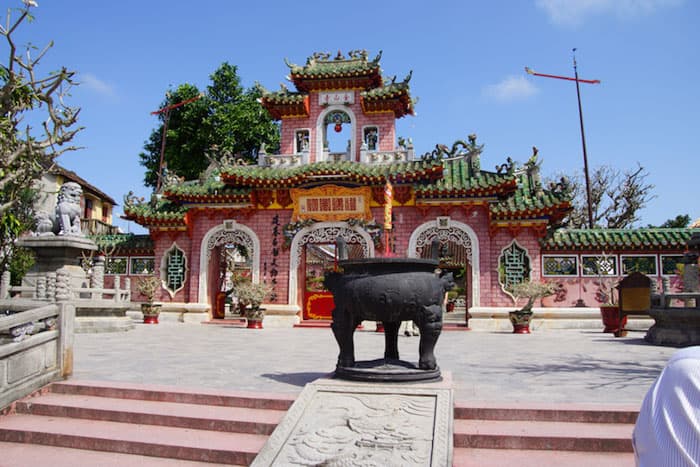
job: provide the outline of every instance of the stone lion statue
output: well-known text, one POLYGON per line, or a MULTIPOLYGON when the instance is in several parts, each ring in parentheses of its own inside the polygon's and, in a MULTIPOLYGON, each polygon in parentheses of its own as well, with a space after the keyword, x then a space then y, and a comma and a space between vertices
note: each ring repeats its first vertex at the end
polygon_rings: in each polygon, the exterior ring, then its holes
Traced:
POLYGON ((66 182, 61 187, 58 194, 55 215, 56 224, 53 231, 58 230, 58 235, 69 235, 82 236, 81 225, 80 221, 81 213, 80 201, 82 194, 82 189, 80 185, 74 182, 66 182))

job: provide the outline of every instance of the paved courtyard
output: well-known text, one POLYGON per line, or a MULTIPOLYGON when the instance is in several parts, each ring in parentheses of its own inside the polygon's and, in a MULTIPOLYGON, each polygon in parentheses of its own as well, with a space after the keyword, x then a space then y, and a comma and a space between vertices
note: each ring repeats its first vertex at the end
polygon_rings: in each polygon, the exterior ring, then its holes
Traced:
MULTIPOLYGON (((299 393, 305 384, 333 372, 338 348, 329 328, 270 328, 255 330, 219 325, 163 324, 156 325, 137 324, 135 329, 122 333, 76 334, 73 379, 110 380, 154 384, 175 385, 185 388, 215 388, 227 390, 299 393)), ((630 332, 629 336, 621 339, 593 330, 538 330, 529 335, 516 335, 506 332, 478 331, 443 331, 436 347, 436 355, 441 369, 453 373, 456 401, 486 401, 573 402, 609 404, 639 404, 647 390, 675 349, 649 345, 643 341, 644 332, 630 332)), ((369 360, 381 357, 384 343, 383 334, 370 331, 358 331, 354 334, 357 360, 369 360)), ((399 343, 401 359, 417 362, 418 338, 401 336, 399 343)))

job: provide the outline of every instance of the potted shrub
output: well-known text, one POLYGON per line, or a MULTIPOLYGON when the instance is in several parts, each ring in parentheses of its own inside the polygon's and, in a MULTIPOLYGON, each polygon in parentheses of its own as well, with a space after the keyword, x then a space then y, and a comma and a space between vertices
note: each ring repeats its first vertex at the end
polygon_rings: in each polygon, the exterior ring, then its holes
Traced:
POLYGON ((141 278, 138 282, 136 290, 146 298, 146 302, 141 304, 141 308, 144 323, 149 324, 157 324, 160 311, 162 305, 154 303, 154 300, 156 293, 161 286, 161 280, 158 276, 151 275, 141 278))
POLYGON ((272 291, 272 287, 265 283, 241 282, 235 286, 235 294, 239 302, 244 308, 244 314, 247 320, 247 328, 261 329, 264 316, 264 308, 259 307, 262 303, 272 291))
POLYGON ((588 273, 593 273, 597 275, 597 284, 596 299, 600 304, 601 319, 602 319, 604 326, 603 332, 610 333, 614 333, 619 329, 623 328, 627 321, 627 317, 620 318, 619 307, 617 303, 616 288, 618 281, 613 275, 615 270, 610 256, 603 252, 601 256, 597 257, 593 267, 588 268, 588 273))
POLYGON ((536 300, 554 294, 556 288, 556 284, 545 282, 527 280, 512 287, 511 292, 515 302, 521 298, 527 298, 527 302, 521 309, 509 312, 509 318, 513 326, 513 333, 523 334, 531 332, 529 326, 533 314, 532 308, 536 300))

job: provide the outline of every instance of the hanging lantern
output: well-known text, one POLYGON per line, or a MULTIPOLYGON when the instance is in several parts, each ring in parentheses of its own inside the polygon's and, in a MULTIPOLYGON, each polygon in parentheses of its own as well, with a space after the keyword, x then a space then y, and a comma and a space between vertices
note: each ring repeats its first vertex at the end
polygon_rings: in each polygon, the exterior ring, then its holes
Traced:
POLYGON ((337 112, 334 116, 335 125, 334 127, 334 131, 338 133, 342 131, 342 118, 340 114, 337 112))

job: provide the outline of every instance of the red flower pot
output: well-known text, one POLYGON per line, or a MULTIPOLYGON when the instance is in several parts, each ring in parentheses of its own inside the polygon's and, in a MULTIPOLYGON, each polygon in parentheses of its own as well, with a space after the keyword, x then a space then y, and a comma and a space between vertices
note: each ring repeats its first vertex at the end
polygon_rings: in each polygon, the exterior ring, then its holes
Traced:
POLYGON ((601 305, 600 307, 601 315, 604 326, 603 332, 608 333, 613 333, 621 329, 626 325, 627 321, 627 316, 624 316, 621 321, 620 318, 619 307, 616 305, 601 305))

